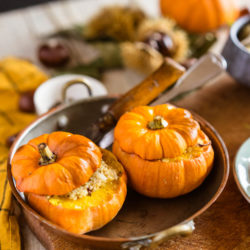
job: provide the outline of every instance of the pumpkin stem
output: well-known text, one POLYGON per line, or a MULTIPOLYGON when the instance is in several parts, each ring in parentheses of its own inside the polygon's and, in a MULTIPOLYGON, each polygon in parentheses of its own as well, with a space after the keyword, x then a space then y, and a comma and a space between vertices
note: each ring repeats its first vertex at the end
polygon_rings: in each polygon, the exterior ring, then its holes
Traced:
POLYGON ((148 128, 154 130, 166 128, 168 126, 168 122, 161 116, 155 116, 152 121, 148 122, 148 128))
POLYGON ((55 162, 56 160, 56 155, 51 151, 46 143, 42 143, 38 145, 38 149, 41 156, 41 157, 39 161, 39 165, 47 165, 55 162))

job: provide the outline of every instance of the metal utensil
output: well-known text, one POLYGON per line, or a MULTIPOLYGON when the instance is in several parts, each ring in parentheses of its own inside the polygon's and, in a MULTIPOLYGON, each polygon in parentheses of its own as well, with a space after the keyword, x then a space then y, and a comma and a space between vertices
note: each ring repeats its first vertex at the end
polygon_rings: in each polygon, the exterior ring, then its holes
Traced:
POLYGON ((162 64, 159 68, 140 83, 133 88, 111 104, 106 113, 101 116, 96 123, 89 127, 86 133, 91 140, 98 144, 105 134, 107 132, 113 128, 120 117, 124 113, 132 109, 137 106, 142 105, 147 105, 160 95, 166 89, 173 86, 178 79, 182 76, 186 69, 180 65, 173 60, 169 58, 165 58, 162 64))
MULTIPOLYGON (((220 55, 210 53, 205 55, 198 60, 185 74, 183 74, 172 88, 168 90, 157 99, 150 104, 152 106, 165 103, 178 96, 181 94, 185 93, 198 88, 202 86, 209 81, 213 79, 222 73, 226 68, 227 64, 224 58, 220 55)), ((104 134, 101 140, 95 142, 98 143, 100 147, 104 148, 108 148, 113 142, 113 129, 108 132, 104 134)))
POLYGON ((182 94, 198 88, 202 86, 222 73, 226 69, 227 65, 226 60, 220 55, 210 53, 203 56, 190 68, 186 72, 176 83, 173 88, 172 88, 149 105, 153 106, 160 104, 165 103, 182 94))

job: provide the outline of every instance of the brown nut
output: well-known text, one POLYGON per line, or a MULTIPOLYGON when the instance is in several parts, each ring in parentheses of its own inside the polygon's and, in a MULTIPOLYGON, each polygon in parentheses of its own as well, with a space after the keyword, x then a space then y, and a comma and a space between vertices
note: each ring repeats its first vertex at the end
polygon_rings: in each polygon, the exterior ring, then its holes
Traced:
POLYGON ((6 143, 7 147, 9 147, 10 148, 17 137, 19 133, 17 133, 15 134, 10 136, 6 139, 6 143))
POLYGON ((34 101, 33 102, 34 91, 29 91, 27 92, 23 92, 25 93, 21 94, 19 101, 19 107, 20 111, 26 112, 33 113, 35 112, 34 101))
POLYGON ((40 46, 38 50, 38 55, 39 59, 45 66, 50 67, 59 67, 64 65, 69 61, 70 57, 70 52, 68 48, 64 45, 58 41, 52 40, 53 41, 48 41, 48 42, 40 46))
POLYGON ((241 17, 245 15, 249 15, 250 13, 250 9, 246 8, 244 8, 240 10, 239 18, 240 17, 241 17))
POLYGON ((176 46, 172 38, 168 34, 161 32, 154 32, 145 39, 144 42, 145 43, 149 45, 153 48, 158 51, 164 56, 173 56, 176 50, 176 46))

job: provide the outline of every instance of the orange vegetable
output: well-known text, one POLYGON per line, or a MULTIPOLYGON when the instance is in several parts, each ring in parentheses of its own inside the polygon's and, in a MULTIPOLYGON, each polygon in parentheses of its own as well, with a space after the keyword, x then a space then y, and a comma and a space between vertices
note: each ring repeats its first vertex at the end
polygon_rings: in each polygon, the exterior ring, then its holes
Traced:
POLYGON ((12 174, 16 181, 16 185, 19 190, 24 192, 30 205, 43 216, 54 223, 71 232, 78 233, 83 233, 100 228, 114 218, 124 203, 127 191, 126 182, 127 181, 125 172, 122 166, 111 152, 101 149, 86 137, 65 132, 54 132, 50 134, 45 134, 29 141, 27 144, 20 147, 15 154, 12 160, 12 174))
POLYGON ((119 171, 120 175, 119 179, 108 183, 96 191, 93 191, 91 195, 85 196, 77 200, 69 200, 69 198, 61 197, 54 197, 48 198, 47 196, 43 196, 30 193, 27 196, 28 200, 32 207, 45 217, 68 231, 76 233, 83 233, 100 228, 113 219, 123 205, 127 193, 126 180, 126 175, 121 165, 112 153, 106 150, 102 150, 103 156, 103 160, 111 167, 119 171))
POLYGON ((207 32, 216 29, 225 24, 232 24, 239 16, 239 9, 235 5, 234 0, 172 0, 160 0, 160 6, 162 14, 173 19, 183 28, 191 32, 207 32))
POLYGON ((133 188, 140 193, 152 197, 166 198, 175 197, 190 192, 201 184, 211 170, 214 154, 211 144, 207 136, 202 132, 198 123, 192 117, 191 113, 184 109, 177 108, 169 104, 164 104, 153 107, 143 106, 138 107, 123 115, 118 122, 114 132, 114 138, 113 151, 127 171, 129 180, 133 188))
POLYGON ((12 174, 16 181, 16 186, 20 192, 29 192, 42 195, 59 195, 67 193, 87 182, 94 172, 100 167, 102 155, 100 149, 91 141, 86 137, 65 132, 55 132, 50 134, 45 134, 31 140, 27 144, 20 147, 15 154, 12 160, 12 174))

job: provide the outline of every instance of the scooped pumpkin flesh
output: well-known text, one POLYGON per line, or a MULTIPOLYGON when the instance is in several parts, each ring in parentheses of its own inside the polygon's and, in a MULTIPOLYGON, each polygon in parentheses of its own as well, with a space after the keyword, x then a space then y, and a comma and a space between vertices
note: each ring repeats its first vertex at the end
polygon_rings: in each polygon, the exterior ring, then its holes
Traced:
POLYGON ((83 233, 100 228, 114 218, 122 206, 125 199, 127 190, 126 185, 126 175, 121 165, 112 153, 106 150, 102 150, 103 158, 101 166, 92 176, 89 181, 82 186, 64 195, 46 196, 37 195, 29 193, 27 196, 28 200, 32 207, 38 211, 44 216, 56 224, 71 232, 78 233, 83 233))
POLYGON ((60 195, 65 194, 82 185, 88 181, 93 174, 101 165, 101 161, 102 155, 100 149, 91 141, 86 137, 65 132, 54 132, 50 134, 45 134, 31 140, 26 144, 20 147, 15 154, 11 162, 12 168, 12 174, 16 181, 16 186, 20 192, 29 192, 42 195, 60 195))
POLYGON ((166 104, 153 107, 141 106, 123 115, 118 122, 114 132, 115 138, 113 146, 113 151, 126 170, 127 170, 129 181, 133 188, 140 193, 150 197, 167 198, 175 197, 189 192, 198 187, 204 180, 211 170, 214 157, 214 152, 209 139, 200 128, 198 122, 194 120, 190 112, 184 109, 177 108, 169 104, 166 104))

